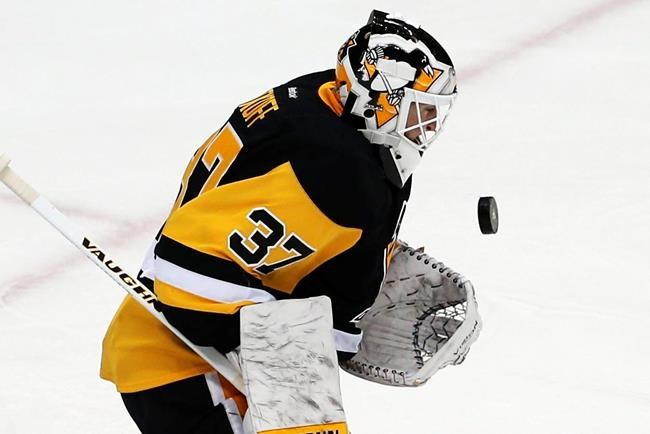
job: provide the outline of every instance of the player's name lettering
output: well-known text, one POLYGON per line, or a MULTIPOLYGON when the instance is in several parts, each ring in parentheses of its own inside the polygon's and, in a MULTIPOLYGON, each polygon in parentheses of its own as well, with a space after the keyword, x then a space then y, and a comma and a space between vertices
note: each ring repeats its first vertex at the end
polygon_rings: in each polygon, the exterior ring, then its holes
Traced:
POLYGON ((242 115, 248 127, 250 127, 259 120, 264 118, 267 113, 278 110, 279 109, 273 90, 269 90, 268 92, 252 100, 242 104, 239 107, 242 115))
POLYGON ((155 298, 148 289, 140 284, 137 280, 133 278, 120 267, 114 263, 111 259, 106 260, 106 254, 102 251, 97 246, 93 245, 91 241, 84 237, 82 243, 84 247, 88 251, 102 262, 106 269, 118 276, 120 280, 121 280, 135 291, 144 300, 149 303, 154 303, 155 298))
POLYGON ((307 434, 339 434, 339 430, 337 429, 335 430, 319 431, 304 433, 307 434))

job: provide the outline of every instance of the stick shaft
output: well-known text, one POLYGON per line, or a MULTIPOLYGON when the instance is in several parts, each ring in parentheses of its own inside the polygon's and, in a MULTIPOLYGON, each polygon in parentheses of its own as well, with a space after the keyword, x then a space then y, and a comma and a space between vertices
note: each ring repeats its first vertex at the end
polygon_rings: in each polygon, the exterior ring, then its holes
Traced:
POLYGON ((212 347, 204 347, 193 344, 179 331, 169 323, 163 315, 154 308, 153 303, 156 299, 155 294, 126 272, 111 259, 101 248, 91 241, 64 215, 59 211, 46 199, 38 194, 28 183, 23 180, 8 166, 10 160, 4 156, 0 156, 0 180, 18 196, 55 228, 97 266, 110 277, 149 312, 222 375, 239 390, 244 393, 243 381, 239 372, 228 360, 225 356, 212 347))

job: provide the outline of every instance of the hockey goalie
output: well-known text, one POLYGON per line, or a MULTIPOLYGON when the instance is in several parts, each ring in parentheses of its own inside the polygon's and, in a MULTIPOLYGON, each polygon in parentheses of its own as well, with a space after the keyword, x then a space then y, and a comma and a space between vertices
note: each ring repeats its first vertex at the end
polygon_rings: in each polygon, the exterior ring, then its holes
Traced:
POLYGON ((195 152, 185 170, 173 207, 146 257, 138 279, 156 294, 156 309, 193 344, 217 348, 242 372, 244 390, 237 389, 131 298, 124 299, 104 338, 101 376, 115 384, 131 417, 143 433, 347 434, 348 429, 339 386, 339 368, 367 380, 393 386, 421 386, 440 368, 463 361, 482 327, 471 282, 432 257, 397 240, 410 192, 413 173, 430 144, 438 137, 456 98, 456 75, 449 55, 429 33, 400 17, 373 10, 368 23, 348 38, 338 51, 336 68, 298 77, 238 106, 220 129, 195 152))

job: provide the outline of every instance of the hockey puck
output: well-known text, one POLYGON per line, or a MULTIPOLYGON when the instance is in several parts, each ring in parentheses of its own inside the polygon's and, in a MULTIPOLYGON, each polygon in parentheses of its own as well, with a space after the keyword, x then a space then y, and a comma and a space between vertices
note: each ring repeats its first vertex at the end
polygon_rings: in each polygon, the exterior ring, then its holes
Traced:
POLYGON ((480 197, 478 203, 478 217, 480 229, 483 234, 495 234, 498 229, 498 210, 496 201, 493 197, 489 196, 487 197, 480 197))

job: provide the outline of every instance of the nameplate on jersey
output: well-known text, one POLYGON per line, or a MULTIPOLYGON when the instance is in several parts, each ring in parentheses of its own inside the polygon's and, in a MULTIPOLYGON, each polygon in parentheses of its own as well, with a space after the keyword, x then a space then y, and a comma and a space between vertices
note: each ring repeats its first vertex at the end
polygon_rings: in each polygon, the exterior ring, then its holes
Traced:
POLYGON ((239 105, 239 108, 247 127, 250 127, 260 120, 265 118, 270 113, 279 109, 273 90, 272 89, 264 94, 254 99, 239 105))

